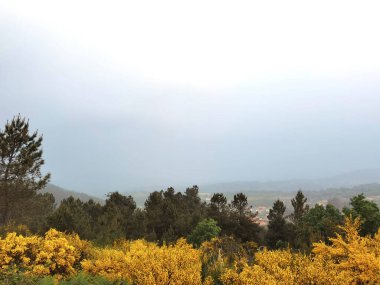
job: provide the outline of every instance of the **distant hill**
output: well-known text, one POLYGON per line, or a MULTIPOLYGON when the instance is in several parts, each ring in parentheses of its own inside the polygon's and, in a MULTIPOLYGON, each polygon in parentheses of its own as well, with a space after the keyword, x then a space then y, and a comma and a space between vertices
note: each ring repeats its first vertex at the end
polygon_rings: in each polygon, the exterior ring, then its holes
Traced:
POLYGON ((49 183, 46 187, 46 188, 40 191, 39 193, 51 193, 55 197, 55 201, 57 205, 64 199, 69 197, 72 196, 76 199, 78 198, 83 201, 87 201, 91 199, 102 204, 105 201, 97 197, 91 196, 87 194, 83 193, 80 193, 68 190, 65 189, 49 183))
MULTIPOLYGON (((262 182, 256 181, 244 181, 209 184, 199 184, 200 195, 203 200, 209 199, 213 193, 219 192, 225 194, 229 200, 235 193, 242 192, 248 196, 250 204, 258 205, 271 206, 274 200, 278 198, 282 199, 289 206, 290 202, 297 190, 302 189, 307 195, 309 199, 309 203, 312 205, 319 202, 324 202, 328 201, 340 208, 349 204, 349 198, 363 192, 368 196, 375 196, 380 195, 380 169, 370 169, 368 170, 359 170, 321 179, 274 181, 266 181, 262 182)), ((130 189, 124 193, 133 196, 138 206, 142 207, 150 192, 157 191, 162 189, 166 190, 167 187, 159 186, 152 186, 150 187, 143 187, 130 189)), ((167 185, 174 187, 176 191, 183 192, 186 188, 185 186, 167 185)), ((187 187, 193 186, 189 184, 187 187)))
POLYGON ((316 191, 331 188, 339 188, 343 187, 350 188, 360 185, 369 184, 380 183, 380 169, 370 169, 368 170, 361 170, 345 173, 330 177, 318 179, 291 180, 277 181, 266 181, 262 182, 256 181, 248 181, 234 182, 211 184, 199 185, 202 192, 214 193, 215 192, 238 192, 261 191, 277 191, 292 192, 299 189, 302 189, 306 191, 316 191))
MULTIPOLYGON (((264 182, 252 181, 233 182, 210 184, 199 184, 201 198, 206 201, 211 197, 212 193, 220 192, 225 194, 230 201, 235 193, 242 192, 247 195, 251 204, 256 205, 271 206, 274 200, 278 198, 282 199, 289 207, 291 199, 298 189, 302 189, 307 196, 311 205, 321 202, 325 203, 329 202, 340 208, 349 203, 349 198, 362 192, 375 201, 380 203, 380 169, 372 169, 368 170, 360 170, 320 179, 277 181, 268 181, 264 182)), ((138 207, 143 207, 145 201, 149 194, 154 191, 165 190, 170 186, 174 187, 176 191, 184 192, 187 186, 166 185, 168 186, 157 186, 133 188, 124 192, 125 195, 131 195, 134 199, 138 207)), ((86 202, 90 199, 104 204, 104 200, 87 194, 70 191, 52 184, 48 184, 46 188, 41 192, 48 192, 53 194, 58 205, 65 198, 72 196, 86 202)), ((187 185, 188 188, 193 185, 187 185)))

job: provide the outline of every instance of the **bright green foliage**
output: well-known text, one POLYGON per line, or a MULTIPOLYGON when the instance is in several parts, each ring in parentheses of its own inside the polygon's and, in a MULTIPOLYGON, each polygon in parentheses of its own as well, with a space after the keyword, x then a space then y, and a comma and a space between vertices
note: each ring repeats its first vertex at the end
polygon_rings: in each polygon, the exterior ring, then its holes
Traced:
POLYGON ((194 246, 199 247, 204 241, 208 241, 215 237, 217 237, 220 233, 222 228, 218 227, 218 226, 216 221, 212 219, 205 219, 200 222, 197 225, 190 235, 188 237, 188 241, 194 245, 194 246))
POLYGON ((370 235, 374 235, 377 231, 380 226, 380 212, 377 204, 372 201, 367 200, 363 194, 360 194, 351 198, 350 201, 351 208, 346 208, 342 211, 348 216, 350 215, 354 218, 359 217, 362 223, 360 230, 360 234, 363 236, 370 234, 370 235))
POLYGON ((84 273, 80 273, 70 278, 62 280, 58 280, 53 276, 38 277, 36 276, 27 275, 20 273, 15 273, 13 274, 6 274, 0 277, 0 284, 5 285, 89 285, 87 284, 96 285, 116 285, 123 284, 127 285, 126 281, 125 283, 117 282, 113 282, 103 277, 99 276, 95 276, 88 274, 84 273))
MULTIPOLYGON (((103 277, 99 276, 94 276, 89 274, 83 273, 79 273, 79 274, 66 280, 59 281, 59 285, 85 285, 89 284, 94 285, 105 285, 120 284, 117 282, 113 282, 103 277)), ((124 284, 128 284, 125 282, 121 283, 124 284)))

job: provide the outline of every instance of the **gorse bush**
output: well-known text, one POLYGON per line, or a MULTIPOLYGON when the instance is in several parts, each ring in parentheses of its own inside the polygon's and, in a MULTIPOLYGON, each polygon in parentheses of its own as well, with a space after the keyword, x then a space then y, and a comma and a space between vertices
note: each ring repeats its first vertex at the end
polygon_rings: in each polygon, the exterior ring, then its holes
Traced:
POLYGON ((70 235, 59 232, 51 228, 44 237, 34 236, 25 236, 12 233, 7 234, 5 238, 0 240, 0 266, 2 270, 12 270, 18 272, 24 272, 35 275, 55 275, 59 277, 72 275, 76 273, 76 269, 79 265, 79 261, 83 258, 86 249, 89 245, 86 241, 82 241, 77 235, 70 235))
POLYGON ((336 238, 330 238, 331 245, 327 245, 323 243, 315 243, 313 251, 314 254, 321 257, 326 263, 331 263, 336 271, 346 273, 347 277, 351 284, 380 284, 380 230, 373 236, 375 237, 367 236, 363 237, 359 235, 361 222, 358 218, 354 220, 350 218, 346 218, 345 226, 340 228, 344 231, 344 235, 338 234, 336 238))
POLYGON ((315 243, 312 254, 308 255, 288 249, 276 250, 257 250, 256 245, 251 243, 241 244, 230 238, 216 238, 202 244, 198 250, 181 238, 174 244, 161 246, 144 240, 128 241, 121 240, 110 247, 100 248, 80 239, 77 235, 67 234, 51 229, 43 236, 25 236, 9 232, 4 238, 0 238, 0 284, 127 284, 220 284, 231 285, 266 284, 270 285, 279 284, 291 285, 300 284, 380 284, 380 232, 373 236, 359 236, 360 224, 359 220, 346 218, 345 226, 341 226, 342 234, 330 239, 329 243, 315 243))
POLYGON ((313 258, 299 253, 293 253, 289 250, 281 250, 269 251, 265 250, 256 254, 255 259, 255 264, 251 266, 243 262, 243 268, 236 268, 228 269, 221 277, 222 283, 230 285, 235 284, 239 285, 258 284, 266 284, 270 285, 281 284, 287 285, 304 284, 347 284, 347 280, 345 272, 340 272, 330 263, 325 262, 317 256, 313 258))
POLYGON ((198 250, 192 248, 184 239, 179 239, 175 245, 161 246, 141 240, 130 242, 125 242, 123 246, 118 245, 119 249, 108 248, 95 250, 92 259, 87 259, 81 262, 84 271, 94 274, 106 277, 111 280, 117 280, 122 279, 134 284, 200 284, 201 280, 200 275, 201 267, 201 263, 198 250))

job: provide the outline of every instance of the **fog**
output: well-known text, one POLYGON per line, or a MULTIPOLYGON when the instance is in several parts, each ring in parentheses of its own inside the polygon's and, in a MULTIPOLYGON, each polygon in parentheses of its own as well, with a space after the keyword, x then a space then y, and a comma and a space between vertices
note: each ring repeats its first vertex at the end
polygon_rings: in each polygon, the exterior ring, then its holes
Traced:
POLYGON ((202 6, 200 1, 186 7, 172 2, 134 4, 116 3, 105 8, 96 2, 53 4, 48 1, 29 3, 0 3, 0 128, 17 113, 30 119, 31 129, 43 134, 45 170, 52 173, 52 182, 65 188, 97 195, 113 191, 124 191, 132 187, 158 185, 187 185, 237 181, 302 179, 323 177, 359 169, 380 168, 380 39, 376 36, 380 21, 375 12, 379 8, 375 2, 357 7, 349 1, 327 7, 327 1, 310 8, 301 1, 288 3, 287 7, 242 3, 229 7, 227 3, 211 2, 202 6), (311 9, 318 11, 310 16, 311 9))

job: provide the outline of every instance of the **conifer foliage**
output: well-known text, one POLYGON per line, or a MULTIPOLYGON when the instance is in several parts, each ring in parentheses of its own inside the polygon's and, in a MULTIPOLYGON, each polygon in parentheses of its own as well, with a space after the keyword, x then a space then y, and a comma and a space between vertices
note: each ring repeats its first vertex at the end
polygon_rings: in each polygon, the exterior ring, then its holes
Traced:
POLYGON ((0 130, 0 225, 6 224, 12 220, 16 220, 21 212, 30 208, 33 203, 29 203, 33 197, 37 196, 37 191, 45 187, 50 178, 50 174, 41 174, 41 168, 44 163, 42 156, 42 137, 37 132, 29 133, 29 121, 19 115, 13 118, 11 122, 7 122, 4 130, 0 130))

